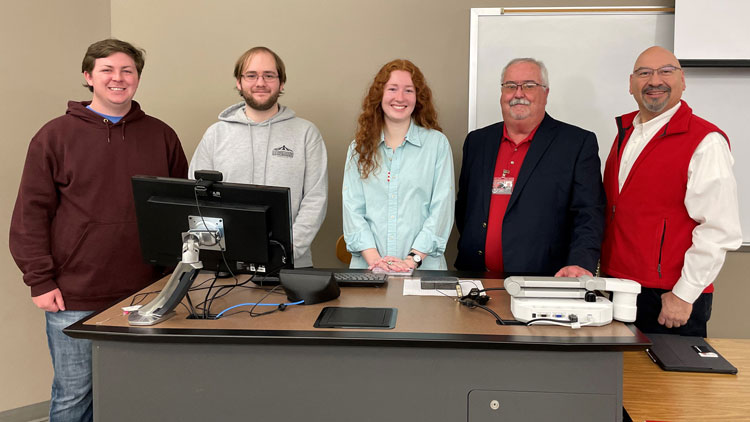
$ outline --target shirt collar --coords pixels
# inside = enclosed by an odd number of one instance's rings
[[[643,132],[647,132],[654,129],[658,129],[662,127],[667,122],[676,114],[682,102],[678,102],[676,105],[659,115],[648,121],[649,122],[642,123],[640,119],[640,111],[635,117],[633,123],[634,126],[640,126]]]
[[[539,128],[541,124],[541,121],[530,133],[529,135],[520,142],[517,144],[520,145],[526,142],[531,142],[536,132]],[[506,140],[509,142],[514,143],[510,138],[508,134],[507,127],[504,123],[503,128],[503,136],[502,140]]]
[[[405,136],[405,141],[409,143],[418,147],[421,147],[420,131],[420,127],[415,123],[413,119],[412,119],[408,130]],[[384,144],[385,140],[383,131],[381,131],[380,139],[380,143]]]

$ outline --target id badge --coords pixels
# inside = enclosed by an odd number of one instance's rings
[[[508,195],[512,194],[514,181],[514,177],[508,177],[505,176],[501,177],[494,177],[492,187],[492,194],[499,195]]]

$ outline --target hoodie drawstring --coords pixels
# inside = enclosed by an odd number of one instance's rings
[[[110,140],[110,135],[111,127],[109,124],[109,120],[105,118],[102,120],[107,128],[107,140],[108,144],[111,143]]]
[[[271,137],[271,133],[272,125],[270,121],[268,123],[268,136],[267,136],[265,152],[264,157],[264,168],[263,179],[262,184],[265,185],[266,183],[266,179],[268,159],[268,151]]]
[[[111,144],[111,128],[115,125],[110,125],[111,122],[108,119],[104,118],[103,121],[104,122],[106,127],[107,127],[107,142]],[[121,135],[123,143],[125,140],[125,125],[126,121],[124,119],[120,121],[122,124]]]

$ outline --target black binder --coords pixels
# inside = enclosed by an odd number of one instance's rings
[[[653,345],[646,352],[652,360],[665,370],[670,371],[693,372],[705,372],[716,373],[737,374],[738,370],[722,356],[701,337],[682,336],[669,334],[647,334]]]

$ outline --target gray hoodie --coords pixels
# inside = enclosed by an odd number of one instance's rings
[[[258,123],[252,121],[245,115],[245,102],[231,106],[220,113],[218,122],[208,128],[194,154],[189,167],[189,177],[194,178],[194,170],[214,170],[222,172],[225,181],[230,182],[286,187],[290,187],[293,228],[294,258],[296,267],[312,267],[310,246],[324,219],[327,209],[327,192],[328,188],[326,147],[320,133],[314,124],[296,116],[292,110],[281,105],[278,113],[268,120]]]

